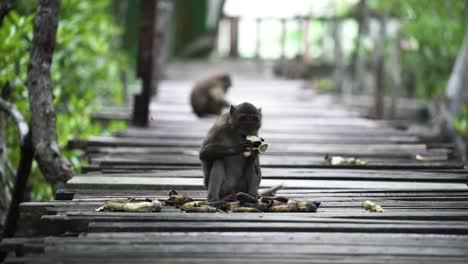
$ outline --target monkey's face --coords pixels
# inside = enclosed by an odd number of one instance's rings
[[[239,134],[243,136],[256,135],[258,134],[258,131],[261,126],[261,118],[262,120],[261,109],[256,108],[252,105],[248,103],[244,103],[235,107],[231,106],[230,113],[232,125],[238,130]]]
[[[229,75],[223,75],[223,77],[221,77],[221,80],[224,91],[227,92],[227,91],[230,87],[232,84],[231,79]]]

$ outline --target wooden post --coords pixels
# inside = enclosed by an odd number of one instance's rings
[[[332,35],[333,35],[334,45],[334,58],[335,62],[334,81],[334,90],[337,92],[342,92],[343,90],[343,83],[344,79],[345,71],[341,41],[341,22],[342,21],[337,18],[335,18]]]
[[[153,62],[152,85],[151,96],[157,95],[158,80],[160,80],[163,74],[162,69],[163,69],[163,65],[167,59],[168,53],[169,38],[173,9],[174,1],[170,0],[160,0],[157,5],[157,21],[155,26],[156,28],[156,32],[154,35]]]
[[[282,18],[280,19],[281,23],[281,59],[283,59],[285,58],[286,34],[287,30],[286,25],[286,19],[284,18]]]
[[[378,19],[379,21],[379,30],[378,34],[375,39],[374,62],[375,79],[375,83],[374,104],[375,118],[379,119],[383,118],[385,106],[384,105],[385,81],[384,57],[385,49],[386,26],[385,19],[385,15],[382,14]]]
[[[142,81],[142,89],[140,94],[134,96],[134,102],[132,124],[136,126],[144,127],[148,125],[149,109],[151,96],[151,92],[153,85],[153,76],[155,66],[154,59],[153,60],[155,44],[154,42],[156,30],[156,24],[157,0],[140,0],[140,6],[143,13],[143,20],[140,26],[139,39],[139,45],[137,63],[137,75]]]
[[[355,49],[353,53],[352,63],[353,67],[352,71],[353,75],[353,80],[352,91],[361,91],[364,89],[365,83],[364,75],[366,74],[365,65],[365,60],[362,48],[362,41],[364,36],[367,31],[367,7],[366,0],[360,0],[358,7],[357,21],[359,26],[358,35],[356,39]]]
[[[466,32],[464,42],[458,55],[449,80],[447,89],[444,96],[438,113],[439,117],[438,123],[439,137],[451,139],[454,143],[455,147],[455,153],[458,158],[463,161],[467,161],[468,149],[466,143],[467,138],[463,139],[456,131],[453,123],[455,117],[459,115],[463,105],[468,101],[468,76],[465,72],[468,72],[468,34]]]
[[[303,39],[304,44],[303,53],[303,59],[302,57],[303,62],[305,62],[309,61],[310,57],[310,47],[309,32],[310,28],[309,26],[310,22],[310,18],[306,18],[308,17],[304,18],[303,19],[304,32]]]
[[[232,58],[238,58],[238,33],[239,21],[239,17],[231,17],[230,20],[230,49],[229,56]]]
[[[301,41],[298,41],[298,49],[296,54],[295,57],[296,59],[297,57],[298,61],[302,61],[303,55],[303,51],[304,46],[302,41],[302,44]],[[299,33],[300,31],[300,29],[303,28],[302,25],[302,18],[298,17],[297,17],[294,19],[298,27]]]
[[[257,18],[256,21],[256,58],[259,59],[261,58],[261,24],[262,20],[261,18]]]
[[[390,89],[391,99],[390,114],[390,118],[394,119],[396,115],[396,109],[397,107],[399,94],[402,89],[402,83],[400,61],[400,56],[401,48],[400,44],[401,36],[400,25],[398,25],[396,31],[395,35],[395,39],[391,49],[390,58]]]

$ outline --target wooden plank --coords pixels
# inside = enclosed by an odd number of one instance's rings
[[[151,177],[121,177],[117,178],[109,176],[99,176],[93,177],[79,176],[75,176],[67,182],[67,188],[79,188],[120,189],[139,189],[166,190],[176,188],[180,190],[185,190],[204,189],[202,179],[198,178],[189,178],[161,177],[156,180]],[[271,187],[282,183],[290,189],[299,188],[316,188],[325,189],[329,188],[333,189],[340,188],[344,189],[349,188],[374,188],[397,189],[405,188],[418,189],[449,190],[468,190],[466,184],[450,183],[401,182],[391,181],[381,181],[377,182],[371,181],[350,181],[328,180],[282,180],[264,179],[261,183],[262,188]]]
[[[372,170],[344,169],[338,171],[334,169],[293,169],[271,168],[264,168],[262,171],[262,179],[327,179],[332,180],[336,179],[347,180],[353,179],[358,180],[384,180],[389,181],[393,180],[404,181],[421,181],[444,182],[468,182],[468,175],[463,175],[455,173],[431,172],[423,172],[415,171],[409,172],[405,171],[385,170]],[[176,177],[199,178],[203,177],[203,173],[200,169],[182,170],[157,170],[149,172],[139,172],[131,173],[131,176],[137,177]],[[126,177],[130,176],[128,172],[126,173],[106,173],[105,176],[120,177]],[[100,173],[90,173],[82,175],[93,177],[103,175]]]
[[[315,140],[311,139],[310,141],[295,141],[294,137],[291,137],[291,140],[282,140],[277,143],[271,145],[272,148],[281,149],[288,149],[296,147],[301,147],[304,149],[319,147],[322,145],[327,145],[334,142],[342,148],[341,144],[346,142],[346,147],[356,149],[362,148],[367,149],[374,149],[379,150],[383,149],[390,150],[413,150],[426,151],[426,144],[411,143],[393,144],[388,142],[369,142],[365,144],[361,144],[358,142],[353,142],[345,138],[341,141],[339,137],[335,139],[326,140],[325,138]],[[101,136],[99,137],[91,137],[86,141],[81,141],[88,146],[106,146],[129,147],[156,147],[160,146],[179,147],[201,147],[202,138],[193,140],[187,139],[171,139],[163,138],[158,140],[154,139],[118,137],[107,137]],[[356,137],[355,139],[359,141]]]
[[[295,149],[279,149],[271,148],[263,155],[270,156],[282,156],[286,155],[297,156],[319,156],[324,157],[325,155],[353,157],[360,158],[390,158],[416,160],[416,155],[420,155],[428,158],[432,160],[448,160],[448,155],[451,151],[444,149],[431,150],[427,151],[415,150],[407,150],[391,151],[393,150],[354,149],[342,147],[321,146],[310,149],[293,150]],[[181,154],[197,156],[198,155],[199,147],[135,147],[89,147],[85,149],[87,153],[91,158],[99,154],[103,154],[107,153],[112,154],[152,154]]]
[[[176,231],[180,232],[209,231],[217,232],[221,231],[238,232],[299,232],[368,232],[397,233],[422,233],[445,234],[468,234],[468,225],[464,224],[456,225],[452,224],[446,225],[422,225],[400,224],[367,224],[365,225],[340,223],[339,224],[325,223],[255,223],[248,222],[239,223],[210,222],[192,222],[190,221],[173,223],[133,222],[125,222],[89,222],[89,232],[162,232],[172,232]]]
[[[429,162],[377,159],[369,160],[367,164],[357,165],[332,165],[328,164],[320,157],[303,157],[305,156],[290,157],[262,156],[260,159],[262,167],[269,168],[337,168],[348,169],[352,168],[361,169],[419,169],[437,168],[440,169],[463,168],[464,164],[460,162],[453,161]],[[185,165],[189,166],[200,167],[201,163],[198,157],[190,155],[149,155],[122,157],[123,155],[115,157],[108,157],[96,158],[91,161],[94,163],[98,163],[101,168],[109,168],[113,166],[129,165],[138,166],[146,166],[149,168],[156,168],[160,165],[173,165],[175,170],[180,165]]]

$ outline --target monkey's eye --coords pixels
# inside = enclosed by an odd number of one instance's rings
[[[259,120],[260,119],[256,116],[251,116],[250,119],[251,121],[258,122]]]

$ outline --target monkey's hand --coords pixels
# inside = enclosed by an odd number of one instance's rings
[[[250,141],[246,139],[241,139],[241,140],[237,148],[238,148],[239,151],[237,152],[240,153],[246,151],[250,151],[252,149],[256,147],[256,146],[255,142]]]
[[[242,140],[238,145],[230,145],[212,144],[208,144],[202,147],[201,151],[199,156],[201,160],[214,160],[221,159],[226,156],[239,155],[237,154],[243,153],[247,149],[253,147],[252,142],[246,140]]]

